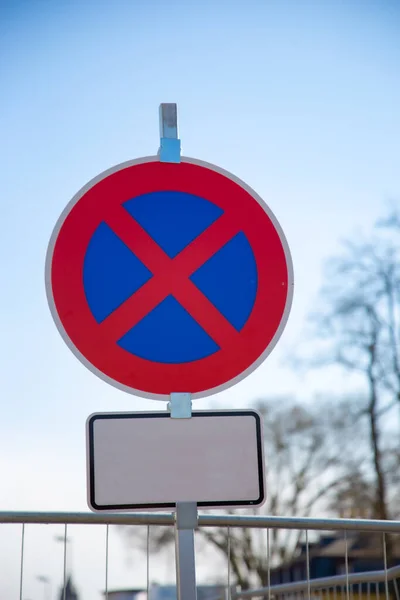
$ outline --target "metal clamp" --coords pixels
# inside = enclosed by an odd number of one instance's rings
[[[161,162],[176,163],[180,163],[181,159],[181,143],[178,137],[177,118],[177,105],[174,103],[162,103],[159,108],[160,122],[160,142],[159,157]]]
[[[172,418],[179,418],[184,419],[191,418],[192,414],[192,408],[191,393],[170,393],[170,401],[167,406]]]
[[[176,521],[176,526],[178,530],[182,530],[195,529],[198,527],[198,519],[197,504],[194,502],[177,502],[176,507],[176,513],[175,517]]]

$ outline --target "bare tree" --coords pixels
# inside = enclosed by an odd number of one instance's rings
[[[280,399],[258,402],[256,407],[263,414],[264,424],[267,479],[267,501],[259,512],[270,515],[308,516],[318,508],[322,511],[330,510],[336,491],[353,475],[352,462],[363,463],[361,434],[355,445],[355,418],[358,399],[351,403],[328,398],[309,404]],[[227,554],[229,543],[231,566],[237,583],[243,590],[251,586],[268,585],[268,564],[275,565],[288,561],[293,556],[302,535],[302,531],[271,529],[268,535],[262,530],[233,529],[228,533],[225,529],[203,530],[202,535],[223,553]]]
[[[399,327],[400,309],[400,258],[398,234],[393,234],[397,221],[393,219],[376,228],[370,241],[357,243],[347,243],[343,255],[331,261],[322,297],[323,310],[314,316],[317,338],[323,341],[322,348],[317,349],[319,365],[334,364],[357,376],[365,397],[365,405],[359,416],[368,419],[370,464],[370,470],[374,475],[374,481],[368,486],[366,478],[358,479],[358,491],[363,490],[362,508],[372,516],[383,519],[390,518],[393,505],[390,499],[391,468],[398,446],[400,398],[400,331]],[[370,501],[369,509],[364,505],[369,497]]]

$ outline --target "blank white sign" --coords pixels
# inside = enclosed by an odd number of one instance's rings
[[[238,411],[195,411],[189,419],[171,418],[168,413],[102,413],[91,415],[87,423],[88,504],[91,509],[97,511],[154,509],[173,508],[177,502],[195,502],[201,507],[225,507],[256,506],[265,502],[262,427],[261,417],[255,410]]]

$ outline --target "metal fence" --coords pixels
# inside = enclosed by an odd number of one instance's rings
[[[398,578],[400,578],[400,561],[393,565],[393,558],[398,559],[396,552],[392,555],[392,564],[388,560],[388,548],[399,547],[400,535],[400,521],[386,521],[351,519],[322,519],[234,515],[199,515],[197,528],[226,528],[228,538],[226,581],[226,596],[230,600],[242,598],[266,598],[270,600],[349,600],[400,600]],[[63,558],[63,591],[66,598],[67,570],[67,552],[68,528],[73,525],[102,525],[104,529],[104,594],[108,599],[109,537],[110,526],[145,526],[147,530],[147,597],[149,598],[150,581],[149,572],[149,539],[152,526],[175,526],[175,515],[168,513],[97,514],[90,513],[0,512],[0,537],[3,524],[18,524],[20,527],[19,600],[25,600],[23,596],[25,568],[25,536],[27,527],[43,524],[55,524],[63,526],[64,553]],[[229,537],[235,528],[245,528],[251,530],[265,530],[266,540],[267,585],[263,588],[242,590],[237,588],[231,571],[229,548]],[[278,571],[270,556],[270,545],[269,540],[273,530],[295,530],[303,532],[305,541],[303,545],[306,571],[306,576],[295,581],[277,582]],[[343,554],[342,559],[343,573],[316,578],[312,576],[311,567],[315,545],[309,537],[322,534],[324,532],[341,533]],[[350,540],[354,532],[368,534],[378,540],[380,548],[374,548],[375,555],[380,551],[383,568],[368,570],[361,572],[351,572]]]
[[[397,580],[400,576],[400,565],[382,570],[347,574],[322,578],[311,579],[285,584],[280,584],[266,588],[254,589],[232,594],[236,598],[272,598],[282,600],[301,600],[305,598],[312,598],[326,600],[344,599],[349,600],[361,600],[365,598],[372,600],[391,597],[390,584],[393,583],[393,590],[396,600],[400,600]],[[380,591],[384,586],[384,594]]]

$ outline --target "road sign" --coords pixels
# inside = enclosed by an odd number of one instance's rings
[[[255,410],[193,412],[190,419],[173,419],[165,412],[141,413],[97,413],[88,418],[87,427],[88,504],[94,511],[154,509],[175,508],[177,502],[197,502],[198,507],[235,507],[256,506],[265,502],[262,423],[260,416]]]
[[[47,294],[53,317],[63,338],[78,358],[97,375],[119,388],[141,396],[164,400],[171,392],[190,391],[194,398],[209,395],[227,388],[251,373],[269,354],[282,333],[288,317],[293,293],[293,279],[290,252],[281,228],[270,209],[256,193],[234,176],[213,165],[184,157],[179,164],[163,163],[156,157],[148,157],[121,164],[99,175],[78,192],[59,218],[49,245],[46,270]]]

